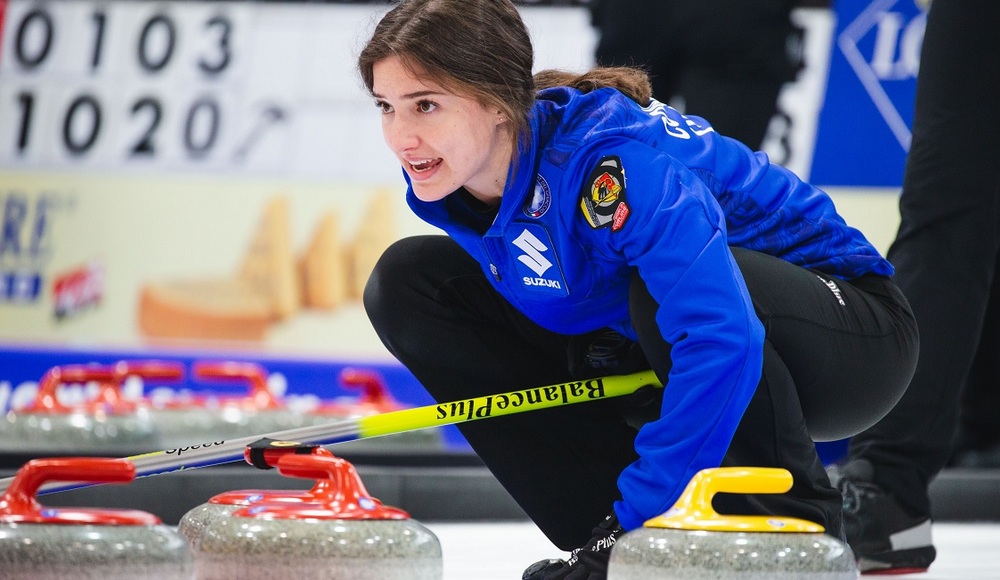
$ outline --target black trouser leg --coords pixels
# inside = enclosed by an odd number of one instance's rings
[[[904,391],[915,361],[916,330],[903,296],[888,280],[876,278],[852,283],[837,281],[839,297],[816,274],[773,257],[737,248],[733,252],[767,336],[761,381],[733,439],[722,465],[783,467],[793,473],[793,488],[784,495],[720,496],[715,503],[722,513],[789,515],[820,523],[837,536],[841,528],[841,495],[831,485],[811,439],[828,440],[845,436],[870,426],[890,409]],[[652,318],[657,306],[640,280],[636,280],[630,298],[632,314],[644,350],[659,375],[671,363],[654,353],[670,352]]]
[[[984,64],[1000,62],[1000,44],[994,26],[1000,19],[1000,3],[990,0],[971,2],[934,2],[929,14],[917,84],[912,144],[907,161],[900,203],[901,226],[887,256],[897,269],[896,280],[911,304],[921,331],[920,360],[905,397],[881,423],[850,441],[850,457],[869,459],[875,466],[875,481],[915,515],[931,516],[928,483],[947,462],[959,412],[960,390],[976,353],[989,297],[996,278],[995,267],[1000,246],[1000,149],[997,130],[1000,126],[1000,77],[985,71]]]
[[[719,133],[739,140],[755,150],[760,147],[777,108],[777,100],[783,85],[795,77],[798,63],[793,63],[788,48],[794,34],[790,14],[793,2],[785,0],[602,0],[594,5],[594,19],[599,35],[595,56],[600,65],[642,66],[650,72],[654,98],[668,104],[675,96],[684,99],[684,112],[706,118]]]
[[[756,515],[767,514],[797,517],[822,524],[835,536],[839,536],[842,523],[840,493],[831,486],[807,430],[795,386],[787,369],[771,344],[767,342],[765,346],[764,366],[761,380],[722,462],[725,467],[781,467],[789,470],[793,478],[793,488],[786,494],[746,495],[724,494],[715,497],[714,506],[719,513]],[[631,303],[647,314],[655,310],[655,304],[641,281],[635,281],[633,287]],[[657,342],[664,344],[656,326],[638,327],[640,341],[647,350],[657,349]],[[670,361],[656,361],[661,365]]]
[[[1000,277],[994,275],[989,299],[985,314],[977,352],[964,385],[961,402],[960,419],[963,443],[970,449],[984,449],[1000,442]]]
[[[568,337],[546,331],[521,315],[492,288],[480,268],[454,241],[440,235],[403,239],[388,249],[379,262],[365,290],[365,306],[373,324],[384,343],[438,401],[448,401],[569,381]],[[611,400],[548,409],[461,424],[458,428],[498,480],[553,543],[567,551],[585,544],[593,527],[611,511],[613,502],[621,497],[615,482],[621,471],[636,458],[633,443],[635,431],[628,427]]]
[[[788,493],[741,496],[721,496],[716,502],[719,513],[768,514],[792,516],[823,524],[832,535],[840,537],[842,526],[842,495],[831,485],[808,432],[792,378],[780,357],[770,343],[766,343],[763,377],[723,461],[723,466],[749,466],[782,467],[792,473],[793,485]]]

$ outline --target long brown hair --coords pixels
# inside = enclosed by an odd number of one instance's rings
[[[651,83],[647,73],[642,69],[627,67],[598,67],[582,74],[553,69],[547,69],[534,74],[535,85],[538,90],[560,86],[565,86],[575,88],[583,92],[588,92],[601,88],[610,87],[618,90],[642,106],[647,105],[652,97]]]
[[[402,0],[380,20],[358,58],[358,70],[368,91],[373,92],[373,66],[389,56],[398,56],[410,70],[456,93],[473,98],[488,108],[495,108],[510,120],[511,137],[516,141],[527,136],[530,112],[537,89],[559,86],[571,86],[586,92],[601,87],[614,87],[642,105],[648,104],[651,92],[648,75],[640,69],[620,67],[600,67],[582,74],[547,69],[532,76],[533,52],[530,37],[517,9],[509,0]]]
[[[532,78],[533,53],[529,35],[515,6],[506,0],[403,0],[380,20],[358,59],[358,69],[369,93],[373,90],[373,67],[376,62],[391,56],[398,56],[410,69],[459,94],[471,97],[489,108],[495,108],[510,120],[512,137],[524,133],[527,127],[527,114],[534,100],[534,86]]]

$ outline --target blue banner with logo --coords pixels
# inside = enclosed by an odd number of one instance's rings
[[[0,343],[0,414],[24,409],[35,401],[41,377],[52,368],[70,365],[112,365],[122,361],[134,363],[154,361],[181,364],[183,376],[180,380],[151,379],[146,388],[155,388],[161,398],[183,400],[183,393],[210,391],[247,393],[247,386],[239,382],[197,379],[191,375],[195,363],[214,362],[252,363],[263,368],[267,375],[268,387],[291,409],[301,409],[318,400],[348,403],[359,400],[363,391],[344,384],[338,378],[348,368],[377,375],[390,395],[403,409],[434,404],[433,400],[409,370],[394,361],[354,360],[279,356],[275,354],[200,350],[160,350],[149,348],[112,348],[22,345],[10,343]],[[468,445],[454,425],[442,427],[444,442],[451,450],[468,450]],[[79,402],[84,385],[68,385],[61,386],[58,395],[65,403]]]
[[[834,5],[838,21],[831,48],[831,60],[824,103],[820,111],[810,181],[821,186],[901,186],[906,156],[909,150],[917,72],[927,14],[912,0],[837,0]]]

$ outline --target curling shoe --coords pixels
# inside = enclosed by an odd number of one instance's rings
[[[522,580],[544,580],[547,576],[564,567],[566,562],[560,559],[548,559],[536,562],[527,568],[522,575]]]
[[[903,574],[925,572],[936,557],[936,551],[932,543],[931,527],[932,523],[929,517],[913,516],[906,512],[893,496],[874,483],[874,467],[868,460],[854,459],[841,466],[832,466],[828,470],[832,484],[843,494],[844,521],[848,543],[855,554],[860,572],[867,575],[878,574]]]

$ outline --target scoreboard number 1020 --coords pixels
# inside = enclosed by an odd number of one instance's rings
[[[237,165],[244,162],[268,127],[282,117],[271,106],[269,115],[249,114],[246,96],[250,70],[245,57],[248,16],[245,7],[237,3],[47,2],[0,0],[0,160],[0,167],[118,166]]]

